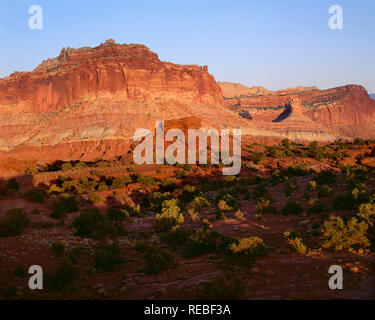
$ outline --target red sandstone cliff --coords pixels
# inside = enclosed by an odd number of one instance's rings
[[[326,90],[312,90],[296,92],[290,89],[286,91],[282,90],[263,96],[252,96],[237,98],[226,99],[223,103],[230,109],[240,113],[246,111],[249,116],[252,120],[253,125],[259,127],[264,127],[277,118],[284,109],[284,105],[288,103],[292,96],[297,97],[302,103],[301,113],[323,127],[333,130],[342,135],[352,137],[375,138],[375,101],[371,99],[366,91],[362,86],[354,85],[340,87]]]

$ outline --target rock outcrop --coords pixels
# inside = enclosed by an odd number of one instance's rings
[[[292,96],[301,100],[301,110],[302,114],[321,126],[337,133],[337,134],[354,138],[358,137],[367,138],[375,138],[375,101],[371,99],[366,91],[362,86],[356,85],[349,85],[341,87],[324,90],[310,90],[285,94],[285,91],[279,91],[268,95],[227,99],[224,102],[228,108],[239,113],[243,113],[245,109],[251,117],[252,124],[256,127],[264,127],[264,125],[277,119],[284,111],[284,106],[289,103]]]

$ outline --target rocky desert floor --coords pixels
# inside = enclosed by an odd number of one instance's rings
[[[375,299],[375,277],[374,230],[375,206],[374,143],[358,139],[350,143],[315,144],[305,145],[283,140],[280,144],[269,146],[248,142],[244,148],[241,173],[237,176],[223,176],[218,165],[162,165],[136,166],[127,156],[106,160],[99,159],[89,162],[58,162],[51,164],[40,164],[14,179],[1,180],[0,213],[0,294],[3,299],[357,299]],[[31,290],[28,285],[29,277],[28,270],[31,265],[40,265],[43,270],[43,290]],[[331,275],[327,271],[334,264],[343,268],[343,290],[331,290],[327,284]]]

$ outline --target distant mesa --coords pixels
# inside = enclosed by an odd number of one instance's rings
[[[375,100],[375,94],[371,94],[369,95],[370,97],[371,98]]]

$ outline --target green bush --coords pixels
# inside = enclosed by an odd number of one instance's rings
[[[284,216],[291,215],[297,215],[303,212],[303,208],[302,207],[297,201],[293,200],[288,200],[288,201],[282,209],[282,213]]]
[[[345,223],[341,217],[331,216],[329,220],[324,222],[323,231],[323,237],[322,248],[334,248],[335,251],[338,251],[356,247],[365,248],[370,246],[370,243],[366,236],[368,225],[364,221],[360,222],[354,217],[353,217]]]
[[[61,166],[61,170],[64,171],[68,171],[73,169],[73,168],[71,164],[72,163],[63,163]]]
[[[68,194],[61,194],[60,198],[56,201],[55,201],[53,205],[53,209],[50,215],[50,217],[56,219],[60,219],[64,217],[66,213],[70,213],[77,212],[79,209],[79,204],[76,200],[76,197],[72,195]]]
[[[130,215],[128,211],[124,209],[116,207],[112,207],[107,210],[107,215],[110,220],[117,224],[127,220],[130,220]]]
[[[45,274],[45,286],[48,291],[61,291],[74,282],[78,278],[79,274],[78,268],[73,264],[71,260],[65,259],[60,262],[58,268],[54,272]]]
[[[183,251],[183,255],[188,258],[196,257],[204,254],[214,252],[218,249],[219,243],[221,239],[221,235],[215,231],[211,231],[206,228],[196,230],[194,234],[189,238]]]
[[[175,258],[172,252],[163,249],[158,247],[152,246],[147,250],[145,257],[145,258],[147,265],[146,270],[145,268],[146,273],[150,275],[153,274],[157,274],[163,271],[165,271],[171,268],[176,266],[175,259]]]
[[[10,179],[9,179],[6,184],[6,189],[9,190],[18,191],[19,189],[19,185],[16,179],[14,178]]]
[[[199,196],[197,197],[195,197],[193,201],[190,203],[190,207],[196,212],[201,213],[203,208],[209,206],[210,204],[208,200],[203,197]]]
[[[113,179],[112,183],[110,187],[112,189],[118,189],[126,187],[128,184],[132,182],[132,180],[130,176],[122,176],[124,177],[120,177]]]
[[[375,204],[373,203],[367,203],[365,204],[361,204],[359,208],[358,217],[359,217],[364,221],[371,226],[374,226],[375,222]]]
[[[251,237],[247,238],[243,238],[237,240],[229,246],[230,251],[235,255],[241,257],[252,258],[265,255],[266,253],[266,247],[262,239],[258,237]]]
[[[51,246],[50,250],[52,254],[56,257],[60,257],[63,256],[65,249],[65,245],[60,242],[54,242]]]
[[[337,178],[335,174],[333,172],[329,171],[321,171],[315,178],[314,180],[320,185],[327,184],[325,185],[330,185],[335,183]]]
[[[102,239],[106,237],[116,237],[121,233],[121,229],[110,221],[110,219],[102,214],[99,209],[93,208],[88,209],[84,209],[80,215],[73,222],[73,226],[76,230],[76,235],[82,237],[96,239]]]
[[[117,244],[113,243],[114,244],[103,246],[101,246],[95,249],[94,256],[95,266],[98,270],[107,271],[113,271],[116,267],[117,266],[123,264],[124,260],[123,255],[122,257],[120,249]]]
[[[26,191],[24,195],[25,199],[31,202],[38,203],[44,203],[46,197],[46,193],[44,190],[38,189],[32,189],[27,191]]]
[[[156,214],[156,228],[161,231],[166,231],[178,226],[180,224],[184,222],[184,217],[179,206],[178,205],[178,200],[176,199],[172,199],[170,200],[165,200],[162,205],[162,207],[161,214]]]
[[[0,221],[0,237],[2,237],[17,236],[21,234],[23,228],[27,225],[29,221],[25,212],[25,208],[14,208],[7,210],[7,211],[3,220]]]
[[[205,298],[209,300],[237,300],[243,297],[245,293],[246,289],[245,281],[235,274],[227,274],[218,277],[204,285],[205,294]]]

